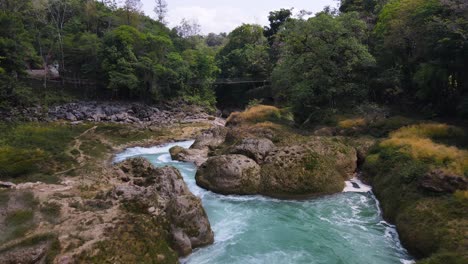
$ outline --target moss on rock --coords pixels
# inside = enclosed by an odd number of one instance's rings
[[[77,263],[83,263],[157,263],[166,264],[178,263],[178,258],[177,253],[173,251],[166,241],[168,241],[168,235],[152,217],[141,214],[139,215],[130,215],[119,222],[115,229],[109,230],[108,239],[100,242],[91,250],[85,252],[77,257]]]
[[[448,183],[442,180],[451,180],[457,177],[463,183],[463,166],[458,166],[456,170],[451,164],[462,164],[466,161],[464,155],[452,155],[442,163],[438,157],[443,154],[439,152],[432,158],[426,155],[414,155],[424,147],[414,142],[423,138],[431,150],[435,147],[450,148],[433,140],[454,131],[459,134],[459,130],[443,125],[424,125],[405,128],[391,134],[392,138],[376,145],[367,157],[363,167],[363,171],[366,178],[371,184],[381,204],[385,218],[396,224],[402,242],[412,254],[423,259],[419,263],[429,264],[436,263],[458,263],[466,263],[468,259],[467,249],[468,245],[467,235],[468,229],[468,203],[464,194],[466,190],[466,185],[462,184],[445,187]],[[427,188],[427,177],[438,171],[451,171],[450,177],[440,178],[430,184],[444,184],[438,188]],[[392,139],[406,139],[409,144],[393,144]],[[457,149],[450,147],[455,153],[462,153],[466,150]],[[463,188],[463,190],[454,190],[454,188]]]

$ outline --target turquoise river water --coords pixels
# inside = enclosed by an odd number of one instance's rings
[[[214,245],[195,250],[189,257],[179,260],[184,264],[294,264],[298,263],[311,264],[401,264],[413,263],[412,259],[401,245],[395,228],[382,219],[378,203],[370,188],[357,180],[348,183],[343,193],[309,200],[293,201],[280,200],[259,196],[225,196],[212,193],[197,186],[194,178],[197,168],[191,163],[172,161],[167,150],[174,146],[189,147],[194,141],[187,141],[149,148],[130,148],[116,156],[115,161],[118,162],[130,157],[143,156],[156,166],[173,166],[179,169],[191,191],[201,198],[215,235]]]

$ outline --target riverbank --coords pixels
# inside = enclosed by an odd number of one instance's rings
[[[346,188],[346,192],[314,198],[297,200],[269,198],[265,196],[255,195],[242,196],[217,194],[199,187],[195,182],[196,165],[190,162],[178,162],[170,159],[169,149],[184,149],[189,151],[193,141],[173,143],[159,147],[143,148],[131,148],[117,155],[116,159],[120,160],[137,156],[142,156],[158,167],[173,166],[179,170],[191,191],[201,199],[215,234],[215,243],[198,250],[180,261],[185,264],[211,263],[212,264],[305,263],[345,261],[350,264],[369,263],[391,264],[411,263],[411,258],[401,246],[394,226],[383,221],[377,201],[370,191],[369,187],[355,179],[346,183],[350,185],[354,182],[354,188]]]
[[[0,262],[27,263],[31,262],[62,263],[84,263],[116,260],[118,255],[120,260],[127,263],[151,262],[157,259],[159,263],[177,263],[179,254],[174,243],[174,231],[166,225],[169,216],[174,220],[177,214],[168,204],[166,211],[154,210],[142,212],[133,202],[127,202],[112,194],[120,186],[128,184],[126,179],[111,161],[114,154],[132,146],[150,146],[193,138],[202,130],[210,127],[215,122],[220,122],[214,117],[208,117],[196,122],[176,122],[171,125],[143,125],[139,126],[106,122],[20,122],[2,124],[0,147],[1,180],[0,195],[0,230],[1,234]],[[182,217],[181,225],[186,225],[193,217]],[[137,195],[139,203],[149,199],[143,195]],[[168,194],[185,197],[189,194],[179,195],[168,190]],[[130,182],[139,182],[128,175]],[[193,247],[204,245],[193,243]],[[173,174],[164,171],[168,176]]]
[[[19,261],[36,259],[47,260],[55,259],[61,263],[104,261],[117,255],[119,260],[130,262],[143,262],[156,259],[162,263],[176,263],[179,255],[188,254],[193,249],[191,245],[206,245],[210,239],[202,243],[193,243],[190,230],[178,237],[179,246],[175,246],[173,228],[167,225],[166,213],[173,214],[173,209],[159,210],[156,204],[122,202],[115,191],[117,186],[138,190],[152,186],[145,176],[125,176],[125,171],[117,172],[112,162],[112,155],[132,146],[154,146],[169,142],[198,138],[190,149],[171,148],[171,154],[174,159],[195,162],[200,168],[195,178],[199,185],[223,195],[228,194],[248,195],[257,194],[282,198],[327,197],[341,192],[350,178],[361,168],[381,202],[385,219],[396,225],[404,246],[425,264],[447,259],[451,263],[463,263],[466,258],[463,235],[466,231],[466,157],[465,132],[460,128],[401,117],[375,116],[371,118],[346,117],[333,124],[323,125],[310,129],[295,129],[287,111],[271,107],[255,106],[242,113],[234,113],[227,121],[226,127],[219,125],[219,120],[214,117],[191,123],[175,122],[171,125],[127,124],[106,121],[94,122],[65,121],[42,123],[31,122],[2,124],[0,147],[1,180],[5,182],[0,191],[0,231],[2,235],[0,257]]]
[[[362,168],[365,179],[375,188],[375,192],[381,203],[385,219],[395,224],[405,247],[423,263],[438,263],[442,260],[452,263],[464,263],[467,259],[466,250],[468,246],[465,240],[467,225],[468,152],[466,148],[466,131],[461,127],[446,124],[376,112],[372,115],[335,117],[336,121],[310,129],[295,129],[288,119],[287,113],[272,106],[252,106],[244,112],[231,114],[223,133],[216,132],[206,133],[208,145],[197,142],[188,150],[172,149],[171,154],[176,159],[189,161],[200,160],[200,150],[205,150],[205,161],[200,164],[195,178],[199,186],[223,195],[249,195],[258,194],[279,198],[298,199],[334,194],[342,190],[346,181]]]

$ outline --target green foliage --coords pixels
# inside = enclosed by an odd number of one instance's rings
[[[292,13],[292,9],[281,9],[278,11],[273,11],[269,13],[268,19],[270,23],[269,27],[265,27],[264,30],[264,34],[267,38],[271,47],[274,44],[277,33],[281,30],[283,25],[289,20],[291,19]]]
[[[5,221],[7,225],[14,226],[23,225],[32,221],[33,217],[33,212],[30,210],[17,210],[19,211],[15,211],[7,215]]]
[[[77,136],[85,130],[88,126],[71,126],[55,124],[51,124],[30,123],[28,124],[0,124],[0,166],[1,170],[0,179],[6,179],[20,177],[24,180],[25,176],[37,174],[43,174],[51,176],[55,171],[66,168],[72,164],[73,159],[65,154],[65,150],[68,148],[68,144]]]
[[[440,164],[435,160],[420,158],[416,157],[410,152],[416,145],[409,148],[388,144],[384,141],[373,148],[364,163],[363,172],[374,188],[374,192],[380,200],[385,218],[396,223],[401,239],[410,252],[418,257],[428,258],[421,261],[421,263],[440,263],[436,261],[445,258],[450,263],[461,263],[467,259],[463,256],[466,245],[461,231],[466,229],[468,209],[464,194],[459,191],[453,194],[437,194],[426,191],[420,187],[421,178],[430,170],[436,168],[444,168],[444,164]],[[411,127],[400,129],[393,137],[403,136],[408,137],[420,137],[422,132],[425,136],[440,136],[446,135],[447,129],[441,134],[442,129],[430,127],[415,130]]]
[[[289,101],[299,122],[304,122],[322,108],[336,107],[349,105],[366,99],[368,91],[362,80],[366,78],[364,70],[374,63],[374,59],[363,42],[365,36],[365,24],[360,20],[356,13],[347,13],[336,17],[323,13],[306,21],[302,20],[294,20],[287,23],[286,28],[282,33],[285,42],[279,63],[272,73],[275,94],[278,99]]]
[[[24,89],[17,77],[25,76],[27,68],[44,70],[51,65],[58,65],[58,70],[65,83],[71,82],[76,87],[82,88],[82,84],[87,88],[87,94],[112,96],[108,99],[139,99],[150,103],[178,96],[187,96],[212,107],[216,102],[210,87],[218,71],[214,61],[214,49],[207,46],[201,37],[194,36],[189,39],[182,38],[172,32],[165,26],[142,14],[136,6],[119,8],[110,1],[98,1],[92,0],[83,2],[74,0],[52,1],[40,1],[24,0],[16,3],[9,1],[0,14],[0,21],[2,25],[0,32],[0,107],[5,108],[16,106],[30,105],[34,103],[44,103],[45,99],[32,96],[31,89]],[[48,77],[38,73],[45,90],[48,85]],[[195,57],[183,55],[187,51],[198,53]],[[34,97],[40,100],[27,100]]]
[[[228,42],[219,52],[217,56],[218,63],[221,70],[221,76],[225,78],[260,77],[264,77],[268,76],[270,67],[268,53],[269,49],[267,40],[263,35],[263,29],[257,25],[244,24],[232,31],[228,36]]]
[[[458,108],[462,107],[467,89],[466,65],[468,45],[466,34],[468,27],[467,19],[461,14],[466,14],[468,6],[457,0],[442,1],[438,0],[395,0],[388,3],[381,11],[375,29],[376,51],[379,56],[380,67],[384,69],[392,68],[397,69],[403,93],[395,95],[385,92],[381,96],[403,97],[407,100],[418,103],[425,110],[439,113],[455,115]]]

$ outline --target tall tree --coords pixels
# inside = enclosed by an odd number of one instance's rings
[[[286,28],[282,33],[283,46],[279,62],[273,72],[272,77],[275,93],[278,100],[285,100],[293,106],[297,121],[305,122],[313,118],[320,118],[320,114],[323,109],[348,107],[367,98],[366,73],[366,68],[373,65],[374,59],[363,42],[366,30],[365,23],[360,20],[357,13],[348,13],[336,17],[324,12],[315,17],[305,20],[292,20],[286,24]]]
[[[413,102],[426,106],[426,110],[450,113],[455,113],[463,98],[468,92],[468,79],[466,73],[466,61],[468,61],[468,26],[467,22],[468,4],[462,0],[395,0],[388,3],[383,9],[379,16],[375,30],[375,34],[378,42],[377,51],[381,67],[388,69],[394,68],[399,70],[402,87],[404,92],[403,96]]]
[[[131,21],[133,16],[141,12],[142,5],[141,0],[125,0],[123,8],[124,8],[127,22],[127,25],[131,25]]]
[[[265,27],[264,30],[264,34],[267,38],[269,42],[270,46],[272,46],[274,42],[275,38],[276,35],[281,28],[281,27],[292,15],[292,10],[294,9],[290,8],[292,9],[282,9],[278,11],[273,11],[269,13],[268,19],[270,23],[269,27]]]
[[[180,37],[186,38],[194,36],[199,35],[201,31],[201,25],[195,20],[190,20],[183,18],[180,23],[180,25],[175,28]]]
[[[258,25],[244,24],[232,31],[228,36],[228,42],[220,51],[217,56],[218,62],[222,71],[222,77],[227,78],[236,78],[257,77],[264,78],[268,76],[270,71],[269,52],[268,42],[263,33],[262,27]]]
[[[158,22],[163,23],[161,24],[165,24],[167,23],[166,19],[165,21],[168,10],[168,6],[166,1],[164,0],[157,0],[155,1],[156,5],[154,11],[156,15]]]

